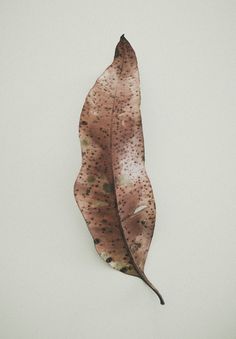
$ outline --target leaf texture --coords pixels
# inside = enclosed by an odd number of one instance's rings
[[[74,192],[77,203],[84,217],[94,241],[97,252],[112,267],[124,273],[141,278],[159,297],[161,304],[164,304],[164,300],[158,291],[147,278],[144,272],[144,267],[154,230],[156,214],[155,203],[152,188],[145,169],[144,158],[144,146],[140,106],[140,87],[139,74],[136,56],[134,50],[123,34],[116,48],[113,62],[98,79],[87,95],[81,114],[79,126],[79,132],[82,154],[82,165],[74,186]]]

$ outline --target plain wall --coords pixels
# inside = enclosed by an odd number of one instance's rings
[[[235,74],[233,68],[236,51],[235,38],[236,1],[226,0],[116,1],[40,0],[0,0],[0,119],[1,179],[0,260],[0,339],[232,339],[236,338],[236,302],[235,298],[236,278],[235,268],[236,260],[236,153]],[[155,294],[140,280],[113,270],[98,257],[86,225],[73,197],[73,185],[81,164],[81,153],[77,130],[81,108],[87,93],[97,78],[112,61],[116,44],[123,33],[135,49],[138,59],[141,79],[142,113],[146,155],[146,167],[154,190],[158,212],[156,227],[145,270],[149,278],[162,292],[167,305],[161,306]]]

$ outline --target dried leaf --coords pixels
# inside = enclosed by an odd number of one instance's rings
[[[94,241],[97,252],[112,267],[124,273],[141,278],[159,297],[161,304],[165,304],[163,299],[158,291],[148,279],[144,273],[144,267],[154,230],[156,211],[152,188],[145,169],[144,160],[144,147],[141,116],[140,111],[140,98],[139,75],[135,52],[123,34],[116,48],[113,62],[97,80],[87,96],[80,117],[79,131],[82,153],[82,166],[74,186],[74,191],[77,203],[84,217]]]

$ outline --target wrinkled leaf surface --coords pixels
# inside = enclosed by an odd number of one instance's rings
[[[144,272],[144,267],[154,230],[156,212],[152,188],[145,169],[144,160],[144,146],[140,106],[140,88],[138,67],[135,53],[129,42],[122,36],[116,48],[113,62],[97,80],[87,96],[80,117],[79,131],[82,153],[82,166],[74,186],[74,191],[77,203],[84,217],[94,241],[97,252],[112,267],[124,273],[139,277],[158,295],[162,304],[165,304],[160,294],[147,278]]]

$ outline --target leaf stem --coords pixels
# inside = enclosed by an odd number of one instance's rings
[[[140,276],[140,277],[154,292],[158,297],[160,301],[160,302],[161,305],[165,305],[165,303],[163,298],[159,291],[155,288],[155,287],[149,280],[146,276],[144,272],[139,272]]]

